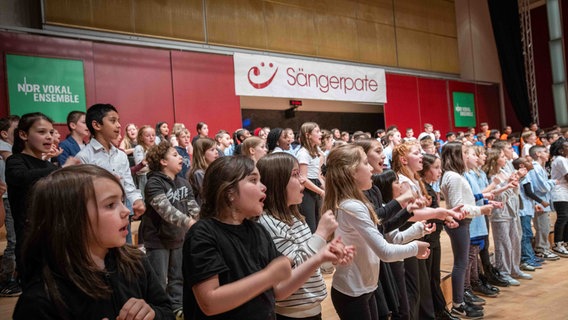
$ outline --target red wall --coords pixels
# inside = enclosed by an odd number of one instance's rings
[[[7,53],[48,57],[82,59],[84,64],[87,107],[96,103],[110,103],[116,106],[119,111],[123,127],[131,121],[139,126],[146,124],[154,126],[158,121],[167,121],[172,126],[174,122],[184,122],[194,136],[196,134],[195,125],[201,120],[209,124],[211,137],[221,128],[231,131],[241,127],[240,102],[234,91],[233,68],[232,57],[210,54],[202,54],[82,41],[4,32],[0,32],[0,73],[0,117],[9,114],[4,55]],[[63,136],[67,134],[66,125],[57,125]]]
[[[473,93],[476,107],[476,120],[478,125],[482,122],[487,122],[491,128],[500,128],[499,99],[498,85],[485,85],[449,80],[444,80],[402,75],[386,74],[387,90],[387,102],[385,106],[385,127],[396,124],[403,133],[408,126],[413,128],[416,136],[423,131],[423,123],[431,123],[435,129],[439,129],[444,137],[448,131],[465,131],[466,128],[458,128],[454,126],[452,91]]]
[[[12,53],[52,57],[83,59],[85,69],[85,83],[88,106],[97,103],[111,103],[118,108],[123,126],[130,122],[140,125],[148,124],[153,126],[160,121],[185,123],[192,133],[196,134],[195,126],[200,120],[208,123],[211,137],[221,128],[231,132],[241,126],[240,100],[234,91],[234,74],[233,59],[229,56],[119,45],[4,32],[0,32],[0,54]],[[488,86],[463,82],[402,75],[386,74],[388,102],[385,106],[385,125],[397,124],[402,131],[411,126],[417,135],[422,131],[424,122],[431,123],[444,134],[448,131],[465,130],[453,127],[453,117],[451,95],[453,91],[470,92],[475,94],[477,122],[489,122],[491,127],[499,128],[498,90],[496,85]],[[0,77],[0,116],[8,115],[8,101],[4,73]],[[5,73],[4,59],[0,59],[0,72]],[[64,125],[58,127],[64,136],[67,130]]]

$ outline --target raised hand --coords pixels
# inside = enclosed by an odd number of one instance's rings
[[[322,214],[315,233],[322,237],[323,239],[327,239],[331,236],[338,226],[335,216],[331,210],[328,210]]]

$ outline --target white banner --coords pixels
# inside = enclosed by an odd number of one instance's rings
[[[292,98],[299,98],[376,103],[386,103],[386,92],[385,71],[382,69],[291,59],[260,55],[254,55],[234,53],[235,89],[236,95],[249,96],[258,96]]]

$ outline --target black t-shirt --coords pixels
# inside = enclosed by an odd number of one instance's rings
[[[240,225],[229,225],[214,219],[205,219],[199,221],[191,228],[187,234],[183,249],[184,303],[184,318],[193,320],[204,319],[275,319],[274,307],[275,303],[274,293],[272,289],[266,291],[244,304],[230,311],[214,316],[205,316],[197,304],[191,287],[218,274],[220,286],[234,282],[263,269],[274,259],[281,255],[277,250],[268,232],[258,223],[246,220]]]

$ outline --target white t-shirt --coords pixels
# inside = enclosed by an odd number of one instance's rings
[[[551,165],[551,178],[559,181],[559,183],[555,185],[552,191],[552,202],[564,201],[568,202],[568,183],[566,180],[565,175],[568,174],[568,158],[561,156],[556,156]]]
[[[302,147],[298,152],[296,156],[298,160],[299,164],[307,164],[307,179],[319,179],[320,171],[320,157],[318,156],[312,158],[306,148]]]

